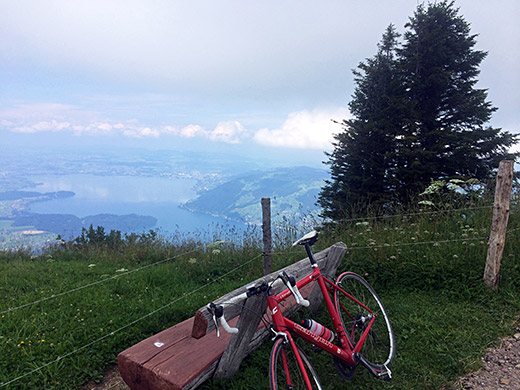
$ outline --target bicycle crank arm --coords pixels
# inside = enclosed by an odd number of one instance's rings
[[[373,367],[364,357],[364,356],[359,353],[354,353],[353,356],[354,360],[358,363],[365,367],[369,372],[377,378],[379,378],[385,380],[391,380],[392,378],[392,374],[390,369],[385,365],[385,369],[380,371],[373,368]]]

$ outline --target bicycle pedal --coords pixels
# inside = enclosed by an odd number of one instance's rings
[[[369,372],[377,378],[385,380],[391,380],[392,378],[392,373],[390,369],[389,369],[387,365],[384,365],[384,370],[379,370],[364,358],[364,356],[359,353],[354,353],[353,356],[355,361],[356,361],[367,369],[369,370]]]
[[[383,380],[388,381],[392,380],[392,373],[390,369],[385,365],[385,371],[384,371],[379,374],[379,378],[380,378]]]

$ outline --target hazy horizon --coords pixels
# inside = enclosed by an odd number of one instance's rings
[[[76,3],[61,0],[50,3],[28,0],[3,2],[0,8],[0,84],[0,132],[3,144],[10,149],[21,150],[30,147],[52,148],[57,150],[108,147],[114,149],[140,148],[196,151],[207,150],[272,159],[283,165],[306,162],[317,167],[325,158],[323,152],[332,149],[332,135],[342,130],[334,121],[348,118],[347,104],[354,89],[352,70],[360,61],[373,56],[386,26],[392,22],[402,34],[406,22],[416,9],[418,0],[363,3],[348,1],[282,3],[273,1],[250,3],[233,0],[218,2],[199,0],[191,2],[166,1],[148,2],[115,0],[108,2],[97,0]],[[515,19],[520,10],[520,3],[513,1],[456,0],[460,13],[471,25],[471,33],[477,34],[477,49],[490,52],[481,65],[478,87],[488,89],[489,99],[498,109],[489,124],[515,133],[519,132],[520,75],[517,70],[520,57],[520,29]]]

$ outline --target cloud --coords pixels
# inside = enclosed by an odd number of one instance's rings
[[[205,132],[204,128],[198,125],[189,125],[180,130],[180,136],[184,137],[185,138],[192,138],[198,135],[205,134]]]
[[[333,121],[340,121],[350,116],[346,108],[319,108],[311,111],[305,110],[291,113],[280,128],[273,129],[264,128],[257,131],[253,138],[258,143],[269,146],[308,149],[330,150],[332,147],[333,135],[341,131],[341,126]]]
[[[55,120],[50,121],[41,121],[28,125],[14,126],[13,129],[15,132],[24,133],[51,132],[56,132],[61,131],[65,129],[69,129],[71,125],[69,122],[59,122]]]
[[[241,143],[241,140],[247,137],[247,132],[245,128],[237,121],[227,121],[225,122],[220,122],[214,130],[209,133],[209,139],[214,141],[218,141],[232,144],[236,144]]]
[[[198,124],[190,124],[185,126],[165,125],[155,126],[148,123],[142,123],[134,119],[116,121],[102,116],[98,113],[86,110],[75,106],[50,103],[40,104],[14,106],[0,111],[0,128],[9,131],[28,134],[51,132],[59,132],[68,133],[74,136],[121,136],[131,138],[142,138],[157,139],[167,137],[179,137],[189,139],[205,139],[215,142],[231,144],[239,144],[250,141],[271,147],[328,150],[332,149],[333,135],[341,131],[343,127],[333,121],[340,121],[350,116],[346,108],[338,107],[317,108],[312,110],[303,110],[291,113],[279,128],[262,128],[256,131],[247,129],[242,123],[236,120],[221,121],[213,128],[206,128]]]
[[[198,125],[190,124],[190,125],[180,128],[173,126],[168,125],[161,128],[161,133],[167,135],[179,136],[185,138],[193,138],[197,136],[204,136],[208,137],[208,133],[202,126]]]
[[[393,20],[388,14],[401,15],[403,6],[411,11],[415,5],[408,0],[400,0],[380,13],[381,4],[369,4],[361,7],[351,2],[319,2],[307,1],[295,3],[270,0],[264,2],[222,1],[179,1],[161,0],[149,2],[134,0],[93,0],[76,2],[57,0],[50,3],[27,0],[3,1],[0,20],[0,58],[14,67],[35,63],[57,71],[74,69],[109,80],[123,80],[129,83],[146,82],[162,86],[167,85],[207,94],[208,88],[215,93],[221,92],[223,83],[248,91],[253,87],[261,90],[267,86],[288,93],[314,80],[320,85],[327,81],[332,70],[340,72],[350,67],[337,59],[349,56],[354,64],[367,55],[355,55],[360,48],[367,50],[364,40],[355,39],[345,42],[345,37],[370,36],[371,52],[386,25]],[[343,23],[344,15],[351,15],[350,23]],[[323,72],[323,64],[327,64],[327,72]],[[405,19],[407,12],[399,19]]]
[[[170,125],[154,126],[140,124],[137,120],[131,119],[124,121],[114,121],[106,118],[100,119],[99,114],[68,105],[46,103],[44,104],[19,105],[0,111],[0,129],[8,130],[12,132],[30,134],[50,132],[68,132],[74,136],[95,135],[115,135],[119,134],[131,138],[157,138],[165,136],[175,136],[185,138],[194,138],[198,137],[208,139],[212,141],[233,144],[238,144],[249,138],[249,133],[239,121],[220,121],[213,130],[209,130],[197,124],[191,124],[183,127],[179,127]]]
[[[142,138],[149,137],[158,138],[161,134],[161,132],[157,129],[152,128],[148,127],[135,127],[133,128],[125,128],[122,132],[125,136],[133,138]]]

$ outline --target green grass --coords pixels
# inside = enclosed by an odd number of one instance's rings
[[[193,315],[195,310],[210,301],[260,276],[262,270],[261,251],[256,233],[243,236],[243,245],[201,245],[188,239],[167,241],[148,236],[141,240],[123,241],[111,247],[104,245],[68,246],[62,249],[50,250],[36,257],[26,252],[0,252],[0,335],[0,379],[4,384],[61,357],[68,356],[3,388],[10,389],[42,388],[49,389],[76,389],[89,380],[100,380],[107,366],[114,363],[118,353],[140,341]],[[483,288],[482,280],[491,216],[490,208],[470,211],[392,218],[349,223],[334,231],[322,232],[315,251],[342,240],[350,248],[341,265],[341,270],[351,270],[364,276],[380,295],[390,316],[396,337],[397,355],[392,367],[394,381],[379,382],[362,369],[357,370],[354,380],[347,383],[339,379],[331,359],[326,353],[308,352],[326,388],[377,389],[438,389],[449,386],[458,376],[477,368],[483,351],[511,330],[520,313],[520,265],[514,255],[520,252],[519,230],[508,234],[502,265],[502,279],[498,294]],[[246,360],[232,382],[207,382],[204,389],[254,389],[267,387],[267,368],[271,343],[267,342]],[[305,256],[303,251],[292,248],[273,258],[273,270]],[[13,310],[6,310],[87,285],[93,285],[68,294]],[[518,209],[511,212],[509,230],[520,227]],[[317,319],[327,325],[326,316],[322,313]],[[142,268],[170,258],[167,262]],[[161,308],[155,315],[146,315]],[[67,355],[88,344],[80,351]]]

